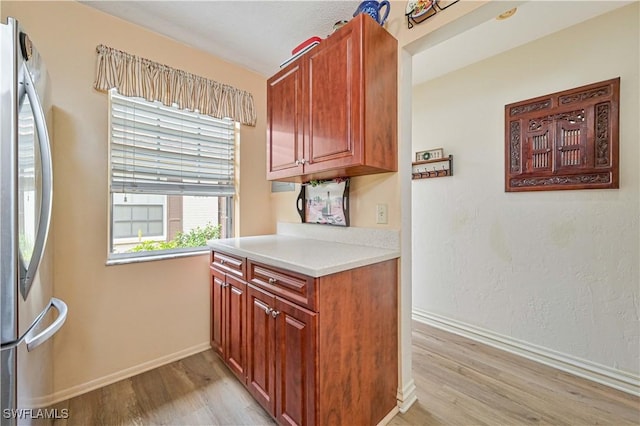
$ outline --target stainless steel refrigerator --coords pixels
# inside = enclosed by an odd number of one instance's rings
[[[62,327],[67,315],[67,304],[53,296],[52,250],[47,248],[52,202],[52,178],[51,149],[48,125],[51,109],[48,99],[48,75],[43,62],[28,35],[15,19],[8,18],[6,24],[0,23],[0,178],[0,276],[1,382],[1,406],[0,421],[2,425],[25,424],[51,414],[38,409],[47,404],[52,392],[52,345],[50,338]]]

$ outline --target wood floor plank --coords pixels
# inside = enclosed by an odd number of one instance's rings
[[[640,425],[640,398],[610,388],[439,329],[416,323],[413,332],[413,373],[419,400],[405,413],[396,415],[388,424],[396,426],[554,425],[580,426],[585,425]],[[53,408],[69,410],[69,418],[55,420],[55,426],[117,425],[275,425],[274,421],[255,401],[243,386],[211,349],[184,359],[57,404]]]
[[[509,424],[549,423],[554,424],[609,424],[613,425],[640,424],[640,400],[636,397],[574,376],[489,346],[422,324],[416,324],[413,339],[414,354],[413,358],[414,376],[428,375],[432,382],[424,383],[426,387],[433,386],[434,381],[444,382],[467,395],[480,399],[493,411],[513,415]],[[517,408],[531,411],[524,418]],[[562,381],[559,376],[567,378]]]

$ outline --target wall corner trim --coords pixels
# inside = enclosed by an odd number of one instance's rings
[[[416,387],[415,383],[412,378],[402,389],[398,388],[397,395],[398,406],[400,413],[406,413],[410,408],[417,400]]]
[[[465,323],[414,308],[412,312],[412,320],[438,328],[508,352],[543,364],[574,375],[633,395],[640,396],[640,376],[599,364],[570,355],[554,351],[550,349],[538,346]]]

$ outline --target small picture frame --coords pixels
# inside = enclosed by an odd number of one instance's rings
[[[444,158],[444,153],[443,148],[436,148],[438,149],[433,149],[422,151],[418,151],[416,154],[416,162],[418,161],[435,160]]]
[[[331,181],[317,182],[302,184],[300,193],[296,201],[296,207],[303,223],[312,223],[349,227],[349,179],[337,179]]]

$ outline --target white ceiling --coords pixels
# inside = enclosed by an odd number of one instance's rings
[[[427,37],[426,49],[413,56],[413,85],[419,84],[426,81],[545,36],[633,2],[633,1],[550,1],[534,0],[523,2],[496,2],[492,10],[499,10],[483,22],[471,28],[460,28],[458,34],[448,34],[440,37],[436,34]],[[498,14],[510,9],[517,5],[516,13],[508,19],[502,20],[494,19]],[[428,37],[444,41],[428,44]]]
[[[313,36],[325,37],[331,33],[334,22],[351,18],[360,1],[333,0],[313,1],[166,1],[131,0],[119,1],[87,0],[82,3],[252,70],[269,77],[279,69],[279,65],[291,56],[291,50],[303,41]],[[627,4],[633,1],[499,1],[495,0],[473,12],[474,16],[464,17],[458,25],[452,24],[425,37],[421,51],[414,56],[413,84],[417,84],[544,36]],[[504,21],[495,20],[496,15],[517,5],[518,9],[514,16]],[[427,21],[418,25],[429,25]]]
[[[299,44],[313,36],[324,38],[331,33],[333,24],[338,21],[351,19],[360,2],[337,0],[311,1],[182,1],[178,0],[170,1],[131,1],[89,0],[82,3],[146,28],[264,75],[271,76],[279,69],[279,65],[289,58],[293,49]]]

